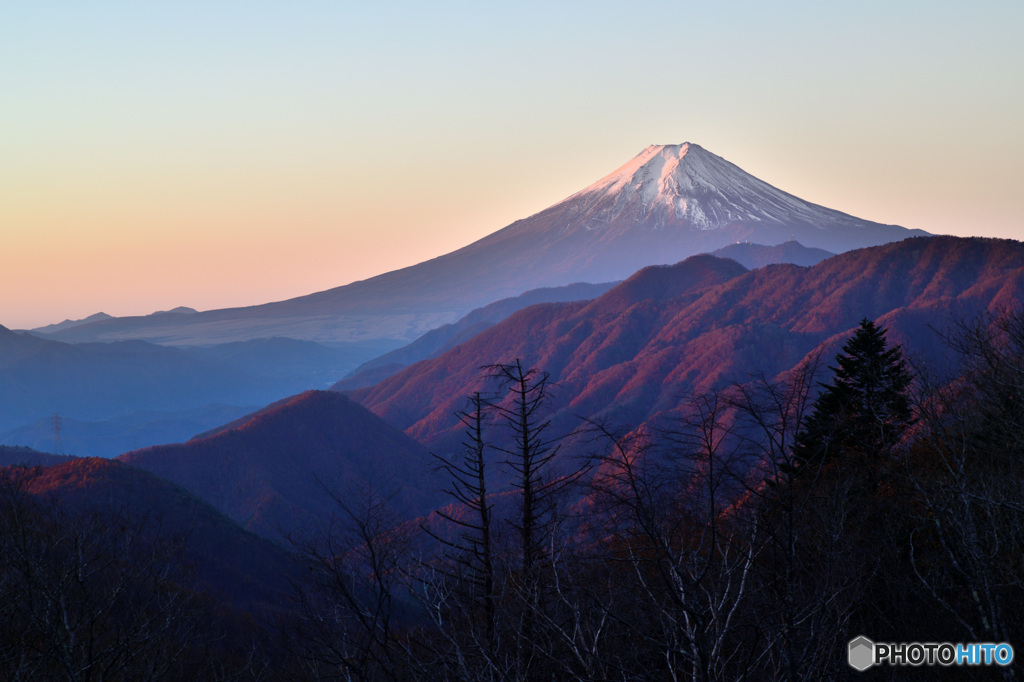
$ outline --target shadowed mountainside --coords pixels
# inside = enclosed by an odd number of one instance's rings
[[[36,450],[29,447],[21,446],[0,445],[0,467],[13,466],[48,466],[65,462],[75,459],[74,456],[53,454]]]
[[[127,519],[144,520],[151,531],[169,535],[180,534],[187,538],[182,563],[194,566],[197,587],[246,610],[272,606],[288,591],[288,578],[294,567],[287,553],[272,543],[245,531],[212,507],[179,487],[150,473],[117,461],[98,458],[72,458],[46,466],[27,477],[27,491],[36,497],[56,499],[69,508],[83,512],[97,512],[123,515]]]
[[[438,487],[427,483],[431,457],[421,445],[338,392],[311,391],[281,401],[185,443],[152,447],[124,454],[119,459],[174,482],[203,499],[247,529],[266,537],[279,538],[335,516],[339,509],[329,490],[356,504],[368,487],[385,496],[394,495],[393,504],[403,512],[414,516],[430,510]]]

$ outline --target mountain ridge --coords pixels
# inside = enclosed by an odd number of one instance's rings
[[[433,505],[434,489],[420,489],[430,468],[430,454],[418,443],[339,392],[309,391],[276,402],[244,417],[204,433],[184,443],[156,446],[123,454],[117,460],[144,469],[178,485],[206,501],[247,530],[277,541],[332,517],[338,510],[335,496],[359,495],[370,488],[383,495],[395,495],[393,502],[414,514],[425,513]]]
[[[681,396],[749,379],[751,372],[773,377],[791,369],[815,351],[832,352],[832,345],[866,316],[890,327],[894,342],[913,341],[917,352],[935,353],[940,340],[927,328],[952,324],[957,317],[968,317],[1024,301],[1024,245],[1020,241],[930,236],[841,254],[809,268],[783,264],[747,271],[738,264],[709,256],[693,257],[674,266],[650,266],[595,300],[584,303],[548,304],[526,308],[446,353],[411,366],[373,386],[349,392],[352,397],[427,446],[443,452],[458,445],[458,429],[452,415],[467,397],[484,386],[479,367],[520,358],[526,364],[549,372],[562,397],[551,409],[564,426],[577,415],[593,419],[613,418],[636,426],[674,408]],[[712,262],[733,263],[733,270],[720,269],[713,278]]]
[[[417,361],[434,357],[469,339],[518,310],[534,303],[592,299],[612,288],[618,281],[600,284],[576,284],[555,288],[531,290],[518,297],[503,299],[474,310],[456,322],[431,330],[411,343],[377,357],[359,366],[344,378],[331,386],[331,390],[348,391],[371,386]],[[736,261],[748,269],[778,263],[790,263],[809,267],[835,254],[819,249],[807,248],[794,240],[775,246],[764,246],[746,242],[730,245],[714,251],[711,255]]]

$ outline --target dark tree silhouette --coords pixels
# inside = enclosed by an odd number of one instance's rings
[[[918,410],[921,416],[920,434],[903,470],[914,500],[906,543],[909,565],[923,592],[923,600],[939,607],[932,612],[950,617],[966,639],[981,641],[1016,641],[1024,630],[1020,619],[1024,598],[1024,468],[1024,312],[960,323],[947,340],[963,364],[959,376],[952,379],[924,376]],[[1003,670],[1004,679],[1013,679],[1013,670]]]
[[[0,587],[4,603],[0,620],[0,678],[23,680],[59,679],[86,682],[90,680],[152,680],[181,679],[189,647],[199,643],[199,623],[194,606],[197,595],[185,586],[189,577],[180,568],[186,538],[163,533],[153,519],[103,507],[94,510],[76,509],[29,493],[28,488],[42,468],[8,467],[0,470]]]
[[[813,410],[797,440],[795,455],[797,468],[823,464],[841,454],[872,460],[890,452],[899,441],[912,419],[907,392],[913,377],[906,367],[900,346],[887,347],[884,328],[865,318],[837,357],[832,381],[814,403]]]
[[[428,534],[447,548],[446,557],[449,563],[442,570],[458,580],[463,587],[461,596],[465,602],[480,604],[483,618],[483,641],[476,644],[487,651],[493,647],[495,632],[495,575],[492,533],[493,504],[488,497],[486,448],[487,444],[484,438],[487,404],[478,391],[469,400],[469,409],[458,414],[460,420],[466,428],[461,459],[451,460],[435,455],[449,479],[449,486],[444,491],[466,514],[437,510],[437,515],[459,528],[457,539],[448,539],[425,527]],[[468,613],[469,618],[474,620],[475,613]]]

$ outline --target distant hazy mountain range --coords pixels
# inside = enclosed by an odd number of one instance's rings
[[[252,340],[209,347],[173,348],[140,341],[71,344],[0,328],[0,444],[19,445],[66,453],[112,457],[133,448],[183,440],[270,402],[312,388],[326,388],[357,365],[380,353],[379,345],[350,344],[341,348],[327,347],[317,343],[285,338]]]
[[[595,298],[613,287],[616,282],[597,284],[577,284],[531,290],[519,296],[500,300],[472,311],[457,321],[430,331],[409,344],[379,356],[359,366],[344,379],[331,386],[332,390],[350,390],[372,385],[408,366],[421,360],[437,356],[472,337],[523,308],[540,303],[588,300]]]
[[[432,329],[454,321],[475,308],[540,287],[555,287],[577,282],[607,282],[626,278],[645,265],[674,263],[695,254],[746,241],[771,246],[795,239],[808,247],[836,252],[889,242],[924,233],[860,219],[804,201],[760,181],[734,165],[695,144],[651,146],[616,171],[561,202],[452,253],[413,266],[333,289],[277,303],[196,313],[181,311],[141,317],[102,319],[49,330],[53,338],[68,341],[103,341],[139,339],[170,345],[201,345],[281,336],[323,342],[365,341],[384,338],[410,341]]]
[[[737,261],[749,269],[753,269],[769,265],[785,263],[807,267],[812,266],[836,254],[823,249],[806,247],[794,240],[782,244],[767,246],[746,242],[732,244],[712,252],[712,255]]]
[[[114,319],[113,316],[100,312],[78,320],[67,319],[62,322],[48,325],[34,329],[33,331],[40,334],[54,334],[80,325],[107,320]]]
[[[189,409],[160,411],[140,410],[106,419],[82,420],[57,414],[56,430],[53,415],[0,432],[0,444],[16,444],[51,453],[72,453],[77,456],[113,457],[124,452],[154,445],[180,442],[259,409],[257,405],[244,406],[210,404]]]

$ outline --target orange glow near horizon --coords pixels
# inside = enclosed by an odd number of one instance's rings
[[[814,9],[786,2],[731,11],[723,6],[687,6],[643,0],[629,11],[601,2],[581,8],[527,2],[510,8],[441,3],[351,7],[317,2],[287,8],[266,1],[143,7],[115,2],[42,11],[29,3],[0,10],[0,59],[13,67],[0,72],[5,101],[0,116],[0,326],[30,328],[103,311],[115,315],[142,314],[183,305],[199,309],[259,304],[331,288],[439,256],[545,208],[608,174],[650,144],[694,142],[786,192],[860,217],[940,233],[1021,238],[1024,182],[1024,90],[1017,87],[1024,60],[1014,29],[1024,23],[1024,4],[982,10],[915,0],[895,6]]]

